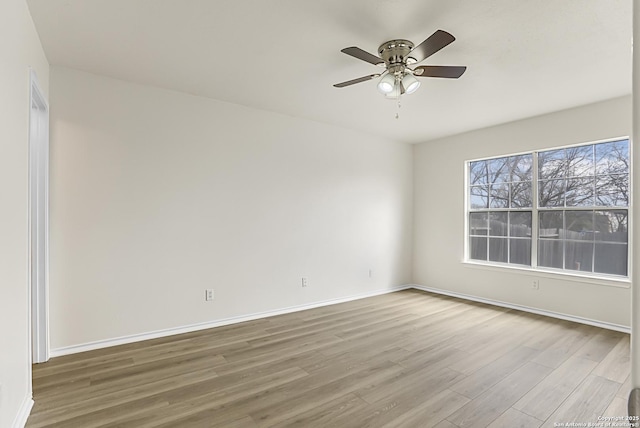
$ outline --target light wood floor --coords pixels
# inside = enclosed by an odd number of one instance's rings
[[[33,368],[35,406],[26,427],[226,427],[386,427],[393,428],[510,427],[553,427],[555,422],[594,422],[598,416],[624,416],[629,388],[629,335],[549,318],[411,290],[341,304],[187,334],[56,358]]]

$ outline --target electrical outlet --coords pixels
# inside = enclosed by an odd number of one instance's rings
[[[370,269],[368,271],[368,277],[371,278],[373,277],[373,271],[374,270]]]
[[[539,290],[539,280],[535,279],[537,280],[533,280],[531,284],[531,288],[535,290]]]
[[[307,287],[309,285],[309,281],[307,277],[302,277],[301,280],[301,286],[303,287]]]
[[[208,301],[213,301],[214,299],[214,290],[212,289],[206,289],[205,292],[205,300]]]

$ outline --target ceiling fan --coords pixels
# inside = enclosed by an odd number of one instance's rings
[[[391,40],[381,44],[378,50],[378,57],[357,47],[342,48],[341,52],[374,65],[387,68],[384,72],[373,74],[332,85],[335,87],[340,88],[367,81],[379,77],[378,90],[391,99],[397,99],[404,93],[410,94],[416,91],[421,84],[416,77],[459,78],[466,70],[466,66],[434,66],[424,65],[411,68],[412,64],[417,64],[434,54],[454,41],[455,37],[443,30],[438,30],[416,47],[410,40],[401,39]]]

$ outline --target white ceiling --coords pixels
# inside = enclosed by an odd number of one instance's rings
[[[386,136],[390,139],[414,143],[628,94],[631,90],[631,0],[295,0],[27,0],[49,63],[139,83],[152,85]],[[378,72],[378,68],[339,52],[343,47],[356,46],[373,53],[383,41],[403,37],[418,44],[439,28],[454,34],[456,41],[421,64],[466,65],[468,70],[459,80],[424,78],[417,93],[403,96],[399,119],[395,120],[396,104],[377,93],[375,80],[338,90],[331,84]]]

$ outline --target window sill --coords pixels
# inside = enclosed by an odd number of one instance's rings
[[[540,269],[535,269],[528,267],[477,262],[473,261],[464,260],[461,262],[465,268],[488,270],[500,272],[513,271],[527,275],[542,278],[549,278],[549,279],[570,281],[621,288],[630,288],[631,284],[630,278],[622,277],[587,275],[578,273]]]

